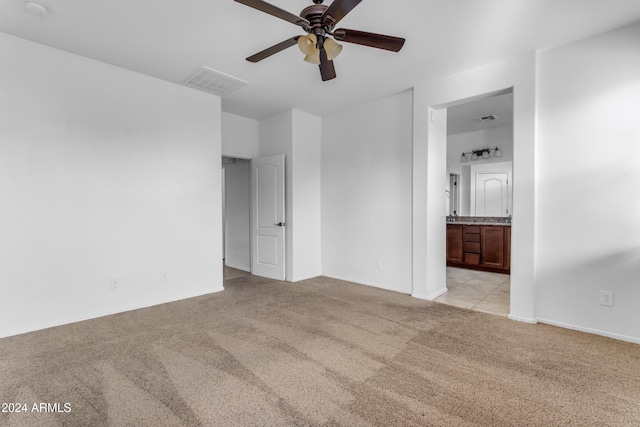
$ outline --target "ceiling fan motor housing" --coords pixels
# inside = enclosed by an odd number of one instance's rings
[[[315,34],[319,36],[323,36],[332,30],[331,26],[324,23],[322,18],[328,6],[323,5],[319,4],[315,4],[306,8],[301,11],[300,16],[310,22],[309,28],[304,28],[307,32]]]

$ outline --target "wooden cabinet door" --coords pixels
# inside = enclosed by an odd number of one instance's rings
[[[506,235],[506,228],[501,226],[484,226],[481,230],[481,244],[482,248],[481,253],[482,254],[481,265],[485,267],[504,269],[509,267],[506,263],[505,253],[506,245],[505,239]]]
[[[463,263],[463,225],[452,225],[448,224],[447,227],[446,239],[447,245],[446,251],[447,257],[447,262],[456,263]]]

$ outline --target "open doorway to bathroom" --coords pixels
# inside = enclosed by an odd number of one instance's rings
[[[507,317],[510,310],[510,260],[511,256],[510,229],[513,200],[513,96],[511,89],[447,107],[447,179],[446,184],[447,210],[447,292],[435,300],[439,302]]]

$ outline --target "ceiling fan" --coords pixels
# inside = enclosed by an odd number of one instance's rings
[[[396,37],[348,29],[334,29],[335,25],[349,13],[349,12],[363,0],[334,0],[330,6],[323,5],[323,0],[313,0],[314,4],[302,10],[299,16],[293,14],[261,0],[234,0],[240,3],[282,19],[299,26],[306,31],[306,35],[293,37],[246,58],[250,62],[258,62],[296,44],[305,55],[305,61],[319,65],[322,81],[330,80],[336,77],[333,61],[342,50],[342,46],[334,40],[367,46],[397,52],[403,47],[405,39]]]

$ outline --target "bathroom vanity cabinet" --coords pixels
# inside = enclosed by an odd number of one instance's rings
[[[455,223],[447,225],[446,241],[447,245],[447,266],[451,266],[503,273],[510,273],[511,234],[511,225],[498,225],[475,223],[464,224]]]

